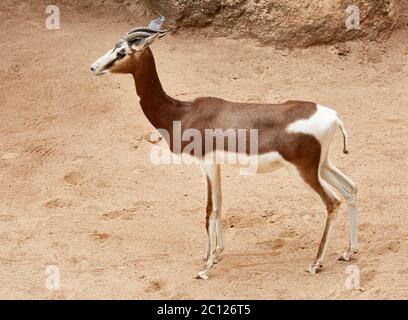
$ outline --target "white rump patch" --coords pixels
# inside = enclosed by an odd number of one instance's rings
[[[317,110],[310,118],[298,120],[288,125],[286,129],[288,133],[302,133],[312,135],[323,145],[326,141],[329,134],[333,132],[337,122],[337,116],[336,111],[324,106],[317,105]]]

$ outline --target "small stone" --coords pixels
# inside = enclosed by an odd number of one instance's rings
[[[342,57],[346,56],[350,53],[350,49],[348,45],[344,43],[339,43],[334,46],[334,50],[337,55]]]

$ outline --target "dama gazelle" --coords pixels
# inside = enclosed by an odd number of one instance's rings
[[[337,190],[346,200],[348,205],[349,233],[349,247],[338,260],[349,261],[353,253],[357,253],[358,248],[357,235],[357,226],[356,185],[329,161],[329,150],[336,128],[340,128],[343,136],[344,146],[343,152],[347,153],[347,134],[342,122],[333,110],[315,103],[300,101],[289,101],[279,104],[230,102],[222,99],[210,97],[201,97],[191,101],[179,101],[168,96],[164,91],[158,77],[153,55],[148,45],[167,34],[168,30],[161,30],[164,18],[160,17],[145,27],[133,28],[109,51],[92,64],[91,69],[98,76],[109,72],[116,73],[132,74],[143,112],[155,128],[166,130],[169,134],[168,143],[170,150],[174,152],[172,140],[173,122],[180,121],[182,131],[193,129],[203,134],[206,129],[236,130],[240,129],[249,130],[256,129],[258,133],[258,153],[255,157],[258,163],[258,173],[269,172],[284,166],[293,175],[301,180],[321,198],[327,210],[326,222],[316,258],[307,270],[314,274],[321,269],[330,236],[341,201],[333,189]],[[200,158],[199,161],[206,177],[207,189],[206,224],[208,243],[205,267],[198,273],[197,278],[207,279],[210,268],[219,261],[219,256],[224,248],[221,226],[221,187],[220,164],[215,162],[209,163]],[[225,145],[221,151],[216,144],[209,153],[223,152],[228,151]],[[201,156],[208,155],[208,150],[204,150]]]

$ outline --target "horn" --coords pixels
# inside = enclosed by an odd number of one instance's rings
[[[171,30],[155,30],[147,28],[141,27],[139,28],[135,28],[131,30],[128,32],[127,33],[124,38],[128,41],[133,39],[137,37],[145,37],[145,38],[158,33],[160,38],[162,37],[170,31]]]
[[[127,36],[128,35],[132,33],[142,31],[140,32],[157,33],[166,33],[171,30],[169,29],[161,30],[157,29],[153,29],[146,27],[136,27],[138,28],[131,29],[131,30],[127,32]]]
[[[157,31],[160,33],[158,37],[160,38],[164,36],[169,32],[172,32],[172,29],[165,29],[167,30],[163,30]]]
[[[136,38],[139,37],[147,38],[148,37],[152,35],[151,33],[143,31],[135,31],[130,34],[129,33],[124,36],[126,37],[124,37],[126,41],[131,41]]]
[[[158,30],[157,30],[145,27],[137,27],[135,28],[134,28],[127,32],[127,36],[128,35],[132,33],[141,31],[144,32],[154,33],[160,31]]]

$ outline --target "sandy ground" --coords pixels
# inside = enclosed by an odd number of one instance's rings
[[[315,255],[323,227],[324,209],[320,201],[282,171],[266,175],[241,177],[235,169],[226,167],[223,171],[225,250],[222,261],[212,271],[208,282],[193,279],[203,264],[202,258],[205,239],[205,185],[199,169],[195,166],[167,165],[155,166],[149,160],[150,145],[144,137],[153,129],[140,110],[131,76],[94,77],[89,70],[89,64],[110,48],[133,23],[105,16],[71,15],[63,20],[62,30],[47,31],[44,27],[45,14],[26,14],[22,5],[17,14],[1,21],[0,121],[0,298],[57,299],[125,298],[216,299],[232,298],[255,299],[341,299],[408,298],[407,178],[408,124],[407,108],[408,96],[408,32],[399,30],[386,43],[353,43],[347,56],[338,56],[333,46],[287,51],[258,46],[256,42],[183,35],[168,36],[153,46],[160,77],[168,93],[182,100],[201,95],[212,95],[240,101],[283,101],[287,99],[307,99],[333,107],[342,117],[350,133],[351,155],[343,155],[341,137],[338,133],[332,151],[332,161],[359,184],[360,253],[352,263],[360,269],[362,290],[348,290],[345,285],[347,264],[335,261],[347,245],[347,217],[345,203],[341,208],[324,269],[319,275],[312,275],[305,272]],[[60,291],[50,291],[45,287],[46,267],[56,265],[60,269],[61,287]]]

